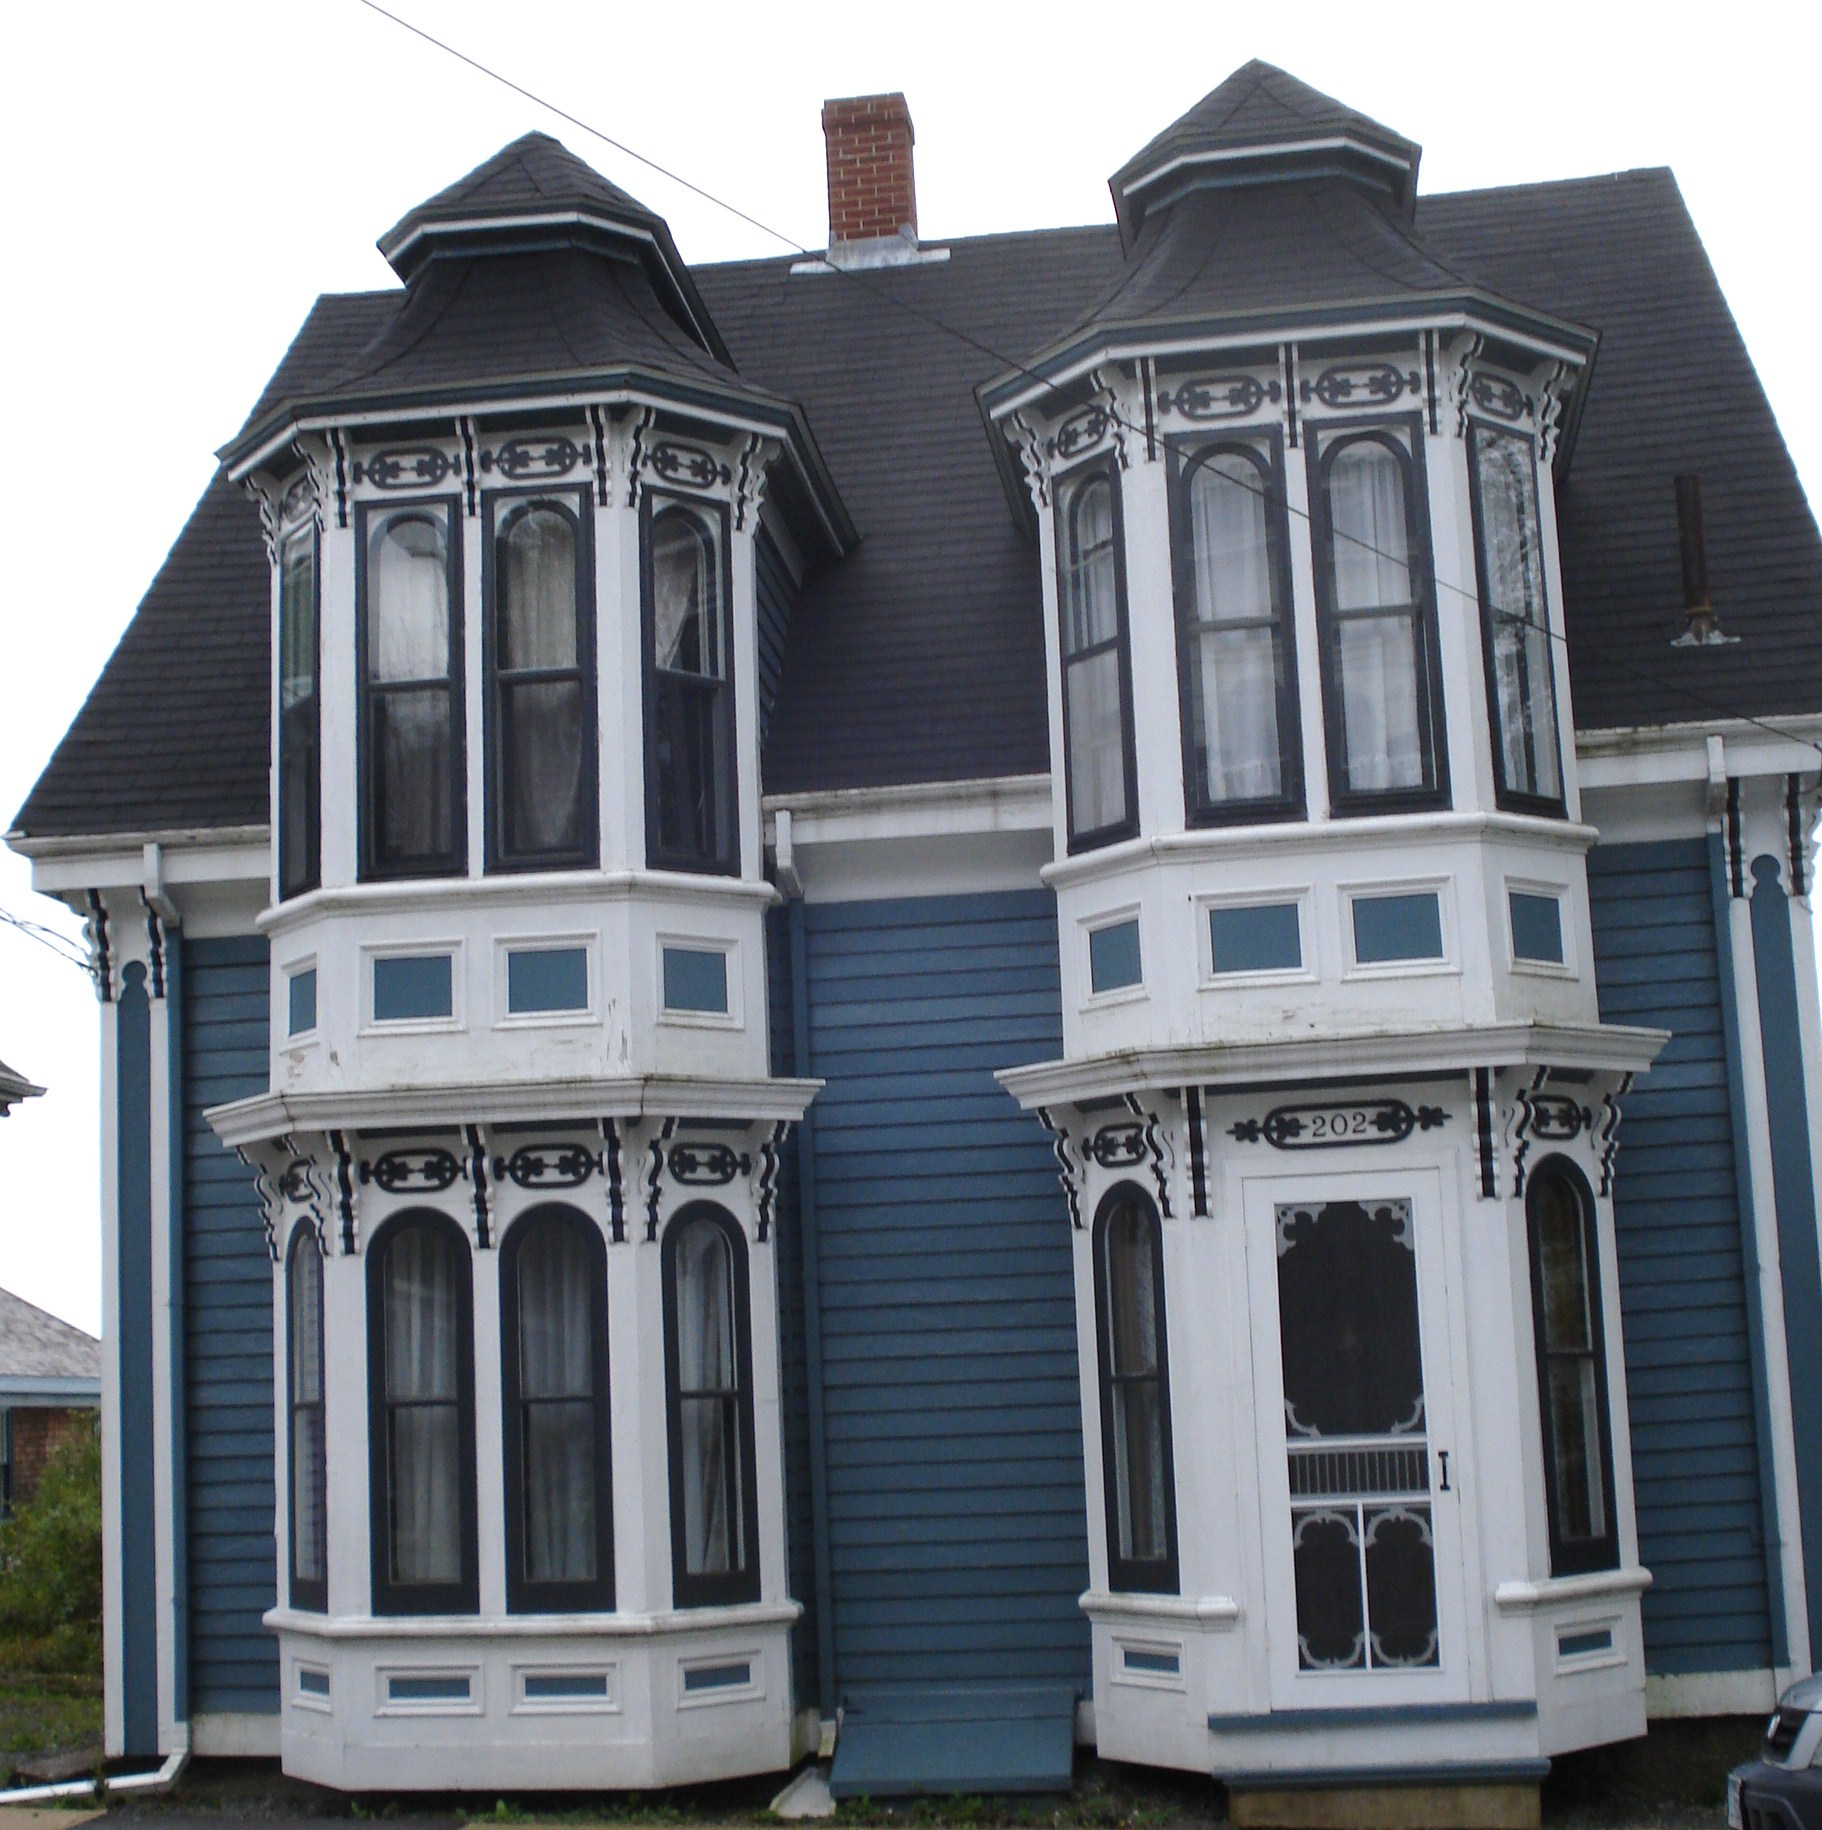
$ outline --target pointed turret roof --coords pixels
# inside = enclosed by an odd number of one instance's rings
[[[1387,195],[1408,215],[1414,204],[1420,146],[1271,64],[1255,59],[1244,65],[1158,135],[1109,181],[1124,240],[1131,245],[1148,212],[1190,189],[1276,182],[1295,177],[1341,176]]]

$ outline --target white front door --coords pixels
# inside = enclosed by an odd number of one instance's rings
[[[1439,1177],[1433,1171],[1377,1172],[1247,1180],[1246,1207],[1263,1545],[1274,1708],[1454,1700],[1467,1696],[1459,1479]]]

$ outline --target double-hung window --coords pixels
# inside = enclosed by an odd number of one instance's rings
[[[1309,447],[1331,801],[1338,813],[1369,813],[1443,804],[1447,798],[1447,765],[1418,426],[1404,421],[1367,427],[1310,427]]]
[[[1619,1551],[1613,1496],[1612,1453],[1594,1204],[1584,1177],[1563,1158],[1543,1161],[1532,1174],[1526,1195],[1540,1407],[1552,1574],[1559,1576],[1617,1567]]]
[[[471,1270],[468,1242],[458,1226],[439,1213],[412,1210],[384,1223],[368,1248],[369,1410],[370,1500],[372,1511],[372,1604],[375,1614],[472,1613],[478,1610]]]
[[[726,509],[647,494],[644,498],[644,558],[647,856],[651,866],[730,875],[739,871],[734,687]]]
[[[1562,812],[1564,804],[1534,442],[1525,433],[1473,421],[1469,428],[1469,457],[1486,675],[1499,805],[1535,812]]]
[[[487,657],[490,680],[488,770],[488,864],[493,869],[591,867],[597,858],[590,520],[586,492],[547,495],[494,495],[488,499]]]
[[[362,503],[358,510],[361,677],[362,876],[392,878],[460,873],[465,859],[461,661],[456,520],[450,502],[428,502],[394,508]]]
[[[1093,1245],[1101,1383],[1101,1426],[1110,1589],[1117,1591],[1176,1592],[1178,1574],[1161,1232],[1156,1207],[1139,1189],[1125,1184],[1107,1194],[1095,1219]]]
[[[1294,645],[1290,614],[1285,499],[1275,435],[1269,439],[1237,439],[1173,450],[1173,549],[1186,802],[1192,825],[1293,815],[1301,811],[1302,787]]]
[[[501,1253],[502,1331],[508,1608],[516,1612],[598,1611],[613,1608],[605,1250],[597,1226],[575,1209],[553,1205],[529,1212],[509,1230]]]
[[[1136,775],[1118,477],[1111,465],[1097,462],[1063,480],[1057,491],[1056,534],[1066,792],[1069,850],[1083,850],[1127,836],[1137,831]]]
[[[314,1232],[307,1222],[296,1227],[288,1252],[286,1285],[289,1525],[289,1597],[292,1607],[324,1612],[327,1606],[327,1536],[323,1310],[323,1259]]]
[[[285,534],[279,547],[278,792],[278,875],[281,900],[315,888],[320,880],[320,752],[318,535],[312,523]]]
[[[683,1209],[671,1222],[661,1247],[667,1382],[674,1605],[679,1608],[758,1600],[760,1589],[747,1255],[744,1235],[724,1210],[702,1202]]]

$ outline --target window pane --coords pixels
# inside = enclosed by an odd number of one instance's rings
[[[1590,1351],[1593,1344],[1587,1285],[1583,1215],[1574,1189],[1559,1175],[1552,1175],[1538,1190],[1536,1228],[1540,1265],[1545,1346],[1548,1353]]]
[[[574,668],[578,663],[577,561],[575,528],[569,517],[553,508],[533,507],[513,518],[503,541],[499,571],[501,595],[498,666],[503,670]]]
[[[1279,708],[1283,669],[1277,629],[1269,626],[1237,629],[1205,628],[1196,636],[1189,670],[1196,779],[1193,790],[1202,804],[1276,797],[1284,793]]]
[[[706,859],[716,858],[721,852],[718,785],[722,772],[722,721],[719,714],[717,687],[661,674],[655,684],[654,756],[659,846],[665,852]]]
[[[1563,1542],[1601,1538],[1607,1534],[1606,1510],[1599,1454],[1600,1430],[1598,1386],[1593,1356],[1551,1357],[1548,1380],[1558,1537]]]
[[[585,778],[584,691],[580,679],[500,684],[503,850],[517,856],[581,851],[587,847],[586,820],[589,800]]]
[[[1061,587],[1063,603],[1063,643],[1066,656],[1115,638],[1118,627],[1116,562],[1111,480],[1099,475],[1078,486],[1068,499]]]
[[[1158,1371],[1153,1230],[1148,1218],[1135,1204],[1127,1203],[1110,1216],[1105,1231],[1106,1275],[1109,1308],[1108,1329],[1112,1373],[1117,1377],[1134,1374],[1154,1374]]]
[[[1120,655],[1111,648],[1084,660],[1068,663],[1064,672],[1069,759],[1071,825],[1075,833],[1095,832],[1124,822],[1127,815],[1125,785]]]
[[[395,1408],[390,1416],[391,1579],[398,1584],[454,1583],[460,1580],[460,1505],[458,1409],[454,1403]]]
[[[707,1220],[689,1223],[676,1243],[673,1261],[685,1569],[690,1575],[736,1572],[744,1565],[744,1539],[739,1525],[742,1483],[732,1247],[720,1227]]]
[[[675,1259],[680,1391],[686,1393],[730,1391],[736,1389],[732,1264],[729,1242],[719,1227],[705,1220],[691,1224],[678,1243]]]
[[[579,1222],[546,1219],[534,1222],[516,1258],[519,1302],[520,1387],[523,1399],[593,1398],[593,1325],[595,1276],[589,1244]]]
[[[440,1230],[419,1225],[395,1233],[387,1248],[385,1271],[386,1394],[388,1402],[456,1401],[458,1382],[458,1286],[453,1244]]]
[[[1089,936],[1090,994],[1099,994],[1141,984],[1143,977],[1139,924],[1135,919],[1092,930]]]
[[[323,1410],[320,1404],[295,1409],[292,1420],[291,1525],[293,1573],[302,1583],[320,1583],[326,1580],[326,1515],[324,1485],[325,1453]]]
[[[437,1228],[413,1225],[393,1235],[386,1248],[383,1283],[392,1580],[401,1583],[457,1582],[461,1577],[461,1513],[458,1328],[463,1324],[454,1243]]]
[[[1368,439],[1349,443],[1335,455],[1328,468],[1327,485],[1337,608],[1343,611],[1409,605],[1414,601],[1409,565],[1404,466],[1387,445]]]
[[[370,741],[377,770],[377,857],[382,864],[432,863],[453,852],[452,762],[449,693],[446,687],[386,691],[372,701]]]
[[[1345,767],[1348,790],[1358,792],[1423,786],[1425,774],[1421,743],[1417,682],[1417,635],[1414,617],[1404,615],[1354,619],[1341,622],[1336,633],[1346,748]]]
[[[592,1403],[583,1401],[529,1403],[525,1408],[523,1439],[525,1494],[525,1575],[533,1582],[591,1582],[597,1574],[595,1507],[595,1426]]]
[[[280,618],[280,709],[289,709],[314,695],[317,665],[315,540],[313,533],[306,531],[292,535],[284,545],[281,560]]]
[[[734,1405],[719,1398],[685,1397],[680,1400],[680,1415],[686,1572],[692,1575],[729,1573],[742,1567],[741,1547],[735,1514],[739,1484],[737,1419]]]
[[[718,573],[713,540],[708,530],[684,510],[668,510],[654,517],[651,530],[653,605],[653,653],[658,669],[715,678],[723,677],[718,608]]]
[[[369,537],[367,591],[368,641],[368,678],[376,682],[443,679],[448,675],[450,656],[447,545],[443,521],[420,513],[394,515],[375,524]]]
[[[1113,1393],[1114,1457],[1120,1558],[1136,1561],[1156,1561],[1167,1557],[1162,1401],[1160,1387],[1156,1378],[1119,1384]]]
[[[1273,603],[1265,493],[1266,477],[1257,465],[1238,452],[1224,452],[1196,463],[1189,494],[1198,621],[1206,623],[1273,616]]]
[[[323,1395],[321,1348],[321,1256],[313,1242],[302,1238],[293,1249],[291,1261],[289,1335],[291,1354],[291,1394],[294,1405],[319,1402]]]

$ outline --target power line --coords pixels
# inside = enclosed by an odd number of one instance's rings
[[[814,250],[715,193],[685,177],[374,1],[359,0],[360,4],[530,102],[574,126],[829,271],[1028,380],[1048,387],[1049,379],[926,308],[868,281],[863,273],[829,260],[825,251]],[[1613,648],[1583,635],[1578,640],[1616,668],[1655,688],[1678,695],[1693,704],[1776,737],[1822,753],[1822,744],[1731,708],[1721,701],[1637,666]],[[1330,527],[1331,536],[1409,570],[1411,560],[1385,551],[1361,537]],[[1484,611],[1480,593],[1437,575],[1433,565],[1427,570],[1431,584]],[[1510,618],[1516,623],[1568,647],[1568,634],[1528,618]],[[1148,438],[1146,431],[1111,406],[1105,409],[1110,422],[1135,437]],[[1291,503],[1287,497],[1275,504],[1287,514],[1314,526],[1310,512]],[[1268,489],[1230,478],[1271,505],[1274,500]]]
[[[60,958],[86,972],[91,969],[87,956],[68,935],[42,924],[28,920],[0,906],[0,923],[12,928],[56,954]]]

